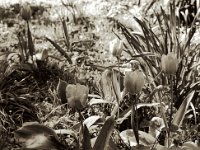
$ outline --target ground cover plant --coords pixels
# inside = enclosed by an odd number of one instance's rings
[[[129,150],[133,149],[162,150],[180,150],[184,149],[195,150],[200,149],[200,100],[199,96],[200,84],[200,45],[198,39],[200,32],[199,24],[200,14],[199,1],[180,1],[163,3],[162,7],[156,8],[159,2],[153,1],[149,3],[144,1],[132,2],[127,1],[119,2],[95,1],[90,5],[100,8],[100,14],[96,13],[95,17],[88,13],[87,1],[61,1],[60,6],[46,4],[34,5],[30,3],[22,3],[0,8],[2,29],[0,51],[0,149],[5,150],[9,149],[62,150],[91,150],[115,150],[120,149]],[[129,14],[134,6],[134,12],[141,8],[140,15]],[[105,9],[107,13],[106,17],[99,17],[105,13]],[[86,6],[86,11],[81,6]]]

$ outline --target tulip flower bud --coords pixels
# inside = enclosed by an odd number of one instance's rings
[[[31,18],[32,13],[31,8],[29,5],[26,5],[22,7],[21,12],[22,19],[26,20],[24,21],[29,21]]]
[[[128,93],[129,92],[131,94],[136,94],[140,92],[145,83],[145,82],[144,78],[143,73],[138,70],[134,70],[136,71],[131,71],[126,73],[125,76],[124,81],[124,85]]]
[[[169,75],[173,75],[177,73],[176,72],[178,68],[178,60],[175,54],[176,53],[169,52],[171,53],[169,53],[166,55],[162,55],[161,62],[161,67],[164,72]]]
[[[84,108],[86,105],[89,92],[89,91],[88,87],[87,87],[83,85],[78,84],[74,85],[75,84],[69,84],[66,88],[66,95],[68,102],[68,103],[71,108],[80,109]]]
[[[109,46],[110,52],[111,52],[113,56],[117,57],[121,57],[120,56],[122,52],[122,41],[116,38],[117,39],[115,39],[111,41]]]

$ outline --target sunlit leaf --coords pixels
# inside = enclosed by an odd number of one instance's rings
[[[89,102],[88,104],[91,106],[91,105],[102,104],[107,104],[112,103],[112,102],[101,99],[92,98]]]
[[[93,116],[95,115],[91,116],[84,120],[83,123],[84,124],[88,127],[86,128],[89,128],[98,121],[101,117],[99,116]]]

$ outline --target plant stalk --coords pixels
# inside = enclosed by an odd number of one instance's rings
[[[139,144],[139,140],[138,125],[138,119],[137,104],[137,96],[136,95],[132,95],[134,96],[134,100],[132,101],[132,105],[131,120],[131,125],[136,139],[138,146]]]
[[[173,75],[170,75],[170,94],[171,98],[170,103],[170,114],[169,118],[170,116],[169,120],[169,124],[168,137],[168,147],[169,147],[171,142],[170,141],[170,136],[172,124],[173,109],[173,103],[174,99],[173,92]]]

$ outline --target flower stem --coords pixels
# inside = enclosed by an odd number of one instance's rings
[[[168,148],[170,145],[170,135],[172,123],[173,109],[173,103],[174,99],[173,92],[173,75],[170,75],[170,93],[171,97],[170,106],[170,114],[169,118],[170,116],[169,120],[169,124],[168,139]]]
[[[137,96],[135,95],[133,95],[134,99],[132,102],[132,106],[131,119],[131,124],[136,140],[138,145],[139,145],[139,141],[138,126],[138,118],[137,114],[138,116],[137,109]]]
[[[118,79],[119,83],[119,87],[120,89],[121,82],[120,81],[120,69],[119,64],[120,66],[120,61],[119,57],[117,57],[118,65],[119,76],[116,77],[119,77]],[[118,108],[117,118],[119,118],[119,114],[120,106],[120,100],[117,100]],[[121,92],[121,89],[120,90]]]
[[[78,147],[79,149],[82,142],[83,128],[83,119],[84,121],[83,115],[82,115],[80,110],[79,109],[77,110],[79,115],[80,121],[81,127],[80,125],[79,139],[79,143]]]

